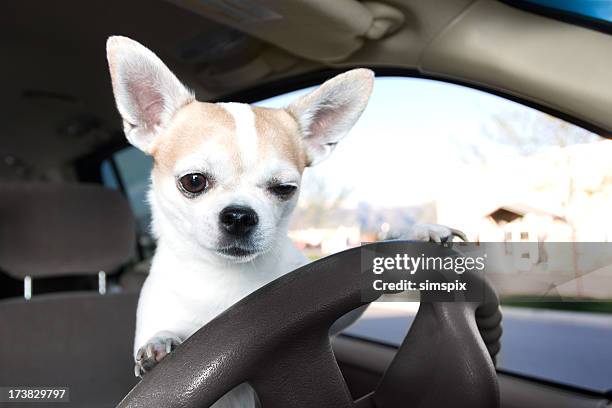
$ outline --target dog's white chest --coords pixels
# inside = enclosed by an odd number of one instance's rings
[[[306,259],[292,247],[284,249],[281,256],[249,263],[228,265],[224,267],[207,264],[187,259],[181,259],[165,248],[159,247],[149,275],[142,290],[138,305],[135,350],[150,338],[162,331],[170,331],[184,340],[218,315],[249,294],[282,275],[306,263]]]

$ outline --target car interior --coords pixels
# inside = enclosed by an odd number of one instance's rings
[[[461,342],[445,347],[447,367],[424,363],[443,348],[425,335],[441,314],[467,314],[452,307],[419,311],[418,325],[402,347],[345,333],[332,339],[333,357],[343,377],[336,379],[328,363],[306,363],[323,348],[304,332],[289,353],[272,347],[284,332],[253,320],[256,309],[281,319],[304,319],[315,332],[326,333],[333,320],[357,305],[355,289],[322,290],[314,299],[296,295],[292,305],[300,309],[308,301],[339,305],[325,318],[275,309],[273,289],[263,301],[252,299],[236,308],[234,321],[226,319],[207,326],[181,355],[140,382],[134,375],[132,350],[138,295],[150,263],[151,245],[141,233],[142,226],[119,177],[114,188],[105,183],[104,162],[116,173],[116,163],[108,158],[128,146],[114,102],[105,55],[105,42],[109,35],[121,34],[138,40],[156,52],[201,101],[231,101],[251,103],[318,84],[338,73],[354,67],[369,67],[379,76],[426,78],[477,89],[539,110],[608,139],[612,134],[612,41],[610,25],[509,0],[385,0],[381,1],[235,0],[179,0],[83,2],[26,2],[9,0],[2,3],[1,32],[3,95],[0,131],[0,387],[70,386],[70,403],[56,406],[114,407],[137,385],[122,406],[206,406],[239,382],[248,368],[264,406],[342,406],[375,407],[497,406],[505,408],[534,407],[612,407],[612,372],[608,391],[595,391],[500,370],[492,371],[497,349],[499,318],[473,307]],[[295,375],[277,390],[265,379],[290,366]],[[218,371],[207,371],[220,355],[231,355],[233,348],[244,351],[243,360],[224,362]],[[308,285],[305,268],[299,280],[279,282],[300,294],[299,282]],[[348,270],[354,259],[340,258],[329,269]],[[450,342],[462,319],[446,321]],[[412,355],[400,364],[392,361],[412,346]],[[236,340],[223,343],[223,333],[236,331]],[[250,332],[238,330],[238,324],[254,325]],[[496,320],[492,327],[481,322],[486,317]],[[339,397],[340,382],[350,394]],[[280,392],[286,397],[265,403]],[[31,404],[8,403],[8,408]]]

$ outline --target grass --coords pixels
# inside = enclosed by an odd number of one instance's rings
[[[557,300],[540,300],[543,298],[535,299],[530,297],[514,296],[512,297],[506,297],[501,299],[501,304],[507,306],[543,309],[547,309],[567,311],[587,312],[598,313],[605,313],[612,314],[612,301],[605,301],[578,299],[565,298],[561,301]]]

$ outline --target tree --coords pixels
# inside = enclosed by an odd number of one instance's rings
[[[491,122],[483,126],[483,134],[492,140],[511,149],[519,156],[530,156],[554,147],[561,147],[563,151],[568,178],[567,183],[567,195],[562,204],[564,221],[571,227],[574,253],[573,260],[573,267],[576,278],[577,295],[582,297],[582,285],[578,263],[578,254],[576,250],[577,228],[572,212],[572,205],[576,197],[577,192],[575,178],[572,169],[574,156],[571,151],[564,149],[572,145],[599,141],[601,137],[582,128],[544,113],[529,109],[521,109],[513,111],[500,113],[492,117]],[[483,164],[488,164],[486,155],[473,153],[472,156],[479,159]]]

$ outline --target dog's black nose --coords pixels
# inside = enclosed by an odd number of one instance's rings
[[[220,223],[222,228],[229,234],[237,236],[244,236],[250,233],[258,223],[258,217],[256,212],[252,208],[241,206],[228,206],[221,211],[220,216]]]

